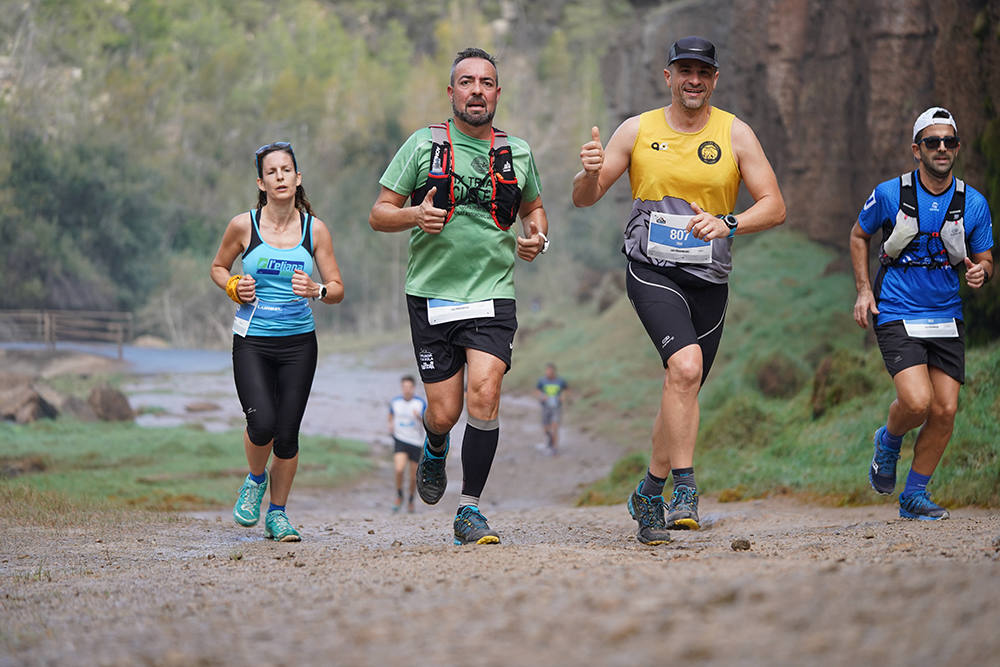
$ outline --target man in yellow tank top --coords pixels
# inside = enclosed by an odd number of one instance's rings
[[[720,76],[713,43],[699,37],[685,37],[672,44],[664,76],[672,97],[671,104],[624,120],[604,148],[597,127],[592,128],[592,139],[581,148],[582,169],[573,180],[573,201],[578,208],[595,204],[627,169],[633,194],[633,206],[626,223],[623,251],[627,258],[626,282],[629,298],[660,355],[665,371],[661,403],[652,432],[652,454],[647,474],[627,501],[629,512],[638,523],[637,540],[650,545],[670,542],[669,529],[699,529],[693,458],[699,422],[698,393],[718,350],[727,302],[733,236],[763,231],[785,221],[785,205],[773,171],[753,130],[736,116],[708,104]],[[755,203],[735,216],[733,212],[741,180]],[[669,504],[662,495],[668,472],[675,483]]]

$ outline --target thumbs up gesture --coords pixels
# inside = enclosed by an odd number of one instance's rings
[[[442,230],[446,221],[447,211],[434,206],[433,200],[437,189],[436,186],[430,189],[419,206],[416,207],[417,223],[421,230],[430,234],[439,234]]]
[[[986,275],[986,271],[984,265],[980,263],[975,263],[968,257],[964,257],[964,263],[966,268],[965,279],[970,288],[977,289],[981,287],[985,283]]]
[[[545,235],[538,230],[538,226],[534,220],[522,221],[527,236],[523,237],[518,236],[516,240],[517,246],[517,254],[521,259],[531,262],[542,250],[546,240]]]
[[[600,136],[599,128],[595,126],[591,129],[592,135],[591,140],[583,145],[580,152],[581,162],[584,170],[588,176],[596,176],[600,171],[604,161],[604,151]]]

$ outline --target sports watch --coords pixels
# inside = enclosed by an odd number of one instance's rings
[[[720,215],[719,217],[727,226],[729,230],[728,237],[733,237],[735,233],[738,226],[738,221],[734,214],[727,214],[725,215]]]
[[[318,297],[314,297],[321,300],[325,298],[326,297],[328,292],[326,284],[321,284],[320,289],[320,291]]]

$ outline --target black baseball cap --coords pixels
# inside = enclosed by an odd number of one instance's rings
[[[671,47],[669,52],[667,66],[678,60],[687,59],[692,59],[707,63],[718,70],[715,46],[710,42],[703,38],[695,36],[689,36],[677,40]]]

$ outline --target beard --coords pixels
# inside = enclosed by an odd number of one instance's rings
[[[939,166],[934,160],[935,155],[933,154],[926,157],[922,155],[921,161],[930,174],[940,178],[946,178],[951,171],[954,164],[954,158],[950,159],[947,164],[947,166]]]
[[[494,118],[495,110],[476,114],[472,114],[459,109],[453,104],[453,112],[455,117],[472,126],[477,127],[490,124]]]

